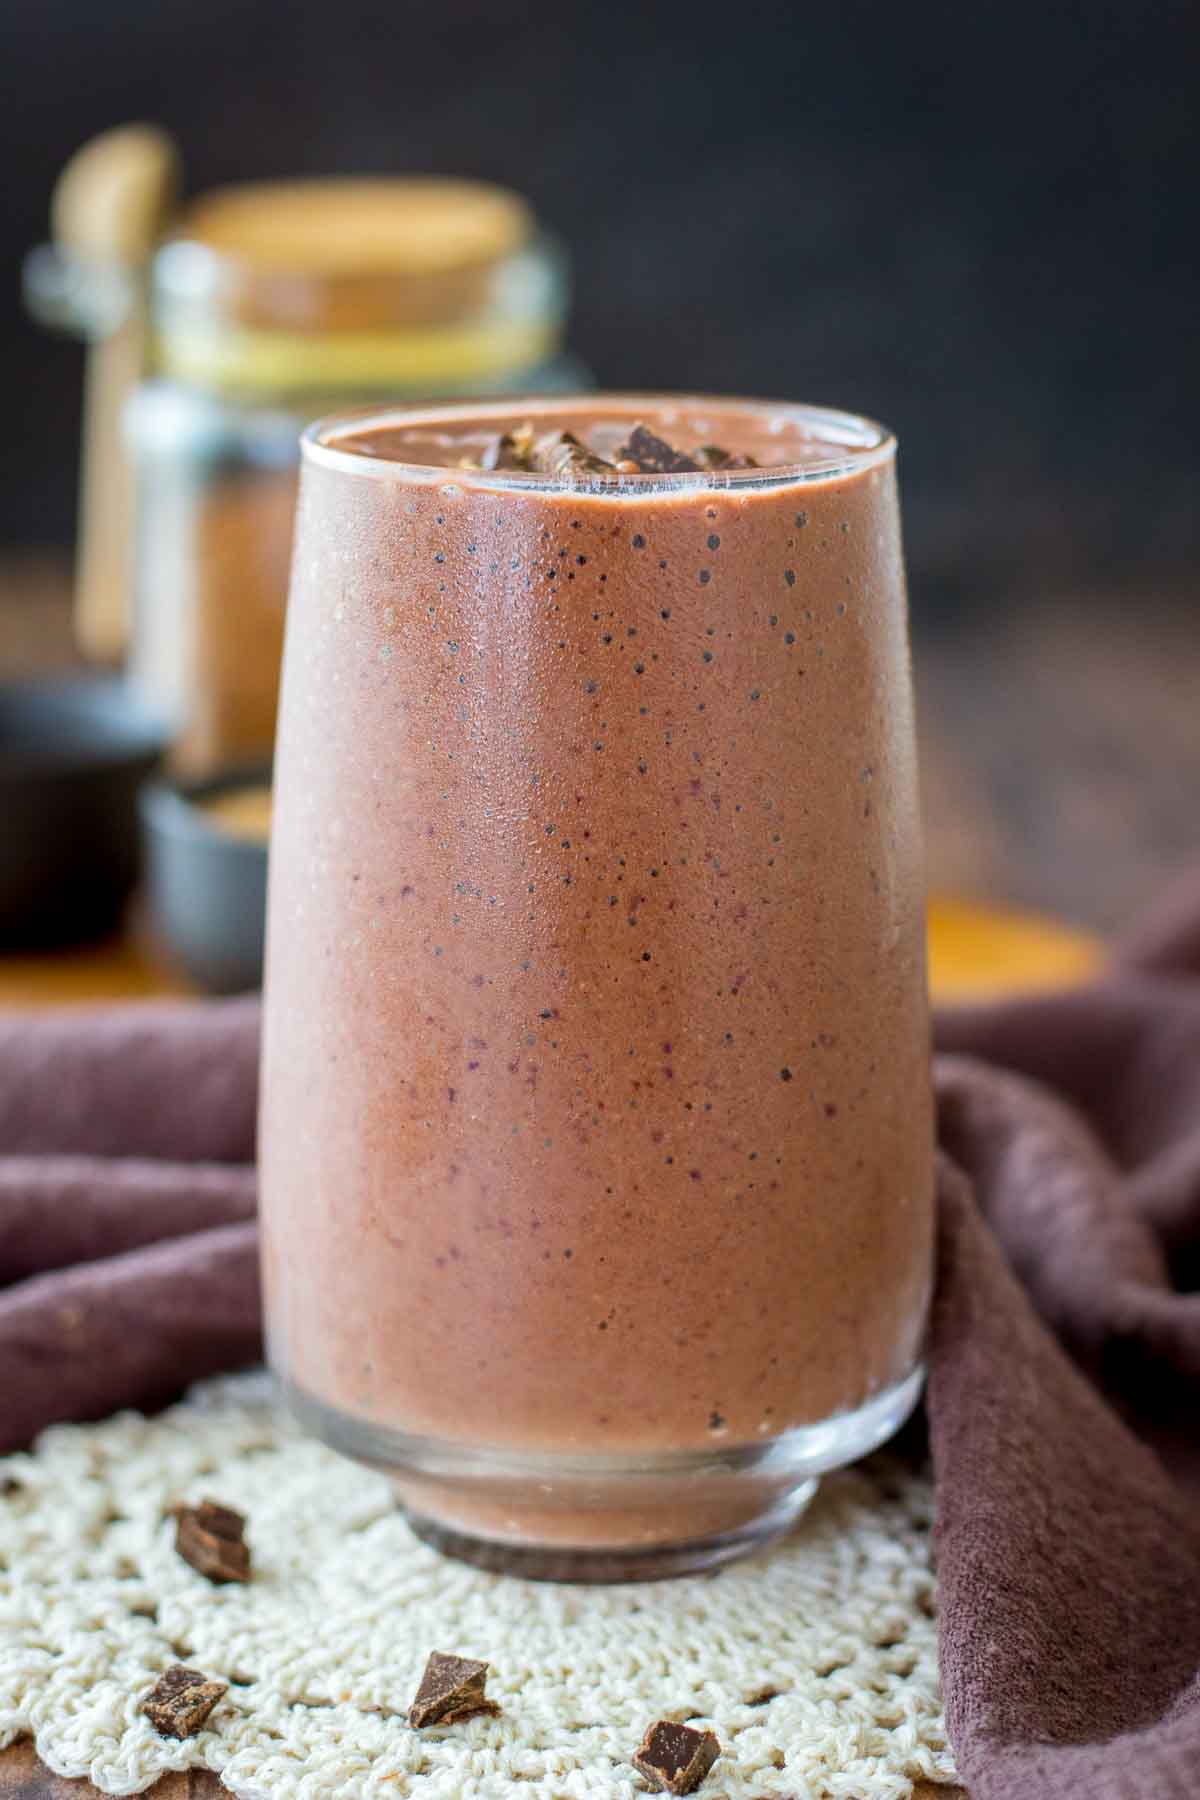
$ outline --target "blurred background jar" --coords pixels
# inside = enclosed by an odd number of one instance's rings
[[[559,391],[589,385],[586,372],[564,349],[568,296],[567,258],[518,194],[490,184],[434,176],[288,181],[223,187],[168,211],[164,170],[152,181],[142,137],[140,170],[125,133],[125,162],[103,168],[108,210],[81,188],[102,186],[92,145],[64,173],[53,217],[56,243],[34,254],[27,266],[26,293],[40,317],[84,331],[91,339],[76,619],[82,647],[103,661],[125,658],[137,687],[169,722],[175,773],[200,778],[269,761],[274,735],[300,431],[316,415],[348,405],[443,396]],[[135,184],[155,201],[142,207],[143,256],[129,220]],[[124,220],[104,255],[104,219]],[[73,215],[89,220],[87,242],[72,227]]]

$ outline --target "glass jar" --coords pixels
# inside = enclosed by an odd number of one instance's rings
[[[203,194],[178,215],[148,268],[76,255],[61,243],[34,251],[26,262],[26,299],[42,321],[78,332],[112,353],[128,336],[131,347],[108,372],[104,417],[114,421],[121,391],[128,393],[124,429],[89,438],[106,474],[104,507],[85,508],[81,563],[103,559],[104,617],[98,626],[78,617],[83,647],[109,661],[127,653],[137,685],[172,724],[176,772],[203,777],[268,758],[272,748],[301,431],[313,417],[337,408],[386,401],[564,391],[588,385],[587,372],[563,350],[568,298],[568,259],[519,195],[491,184],[438,177],[309,180],[239,185]],[[122,449],[133,465],[133,555],[130,573],[128,507],[112,499]]]
[[[135,680],[175,724],[175,768],[191,776],[269,757],[273,741],[300,433],[308,419],[335,406],[417,396],[544,391],[579,385],[581,370],[561,350],[567,303],[567,260],[517,195],[487,185],[435,178],[276,183],[218,191],[196,202],[154,260],[151,284],[154,374],[134,394],[127,421],[136,485],[136,543],[131,663]]]

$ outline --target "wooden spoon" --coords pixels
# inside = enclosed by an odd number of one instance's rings
[[[128,394],[145,370],[147,337],[147,275],[150,259],[175,202],[180,162],[174,141],[155,125],[135,124],[110,130],[87,142],[69,161],[56,184],[51,205],[52,234],[58,248],[87,274],[124,281],[129,302],[115,330],[92,338],[87,357],[82,451],[79,542],[76,573],[75,630],[83,652],[102,662],[120,661],[128,643],[131,609],[133,529],[133,471],[122,435],[122,417]]]

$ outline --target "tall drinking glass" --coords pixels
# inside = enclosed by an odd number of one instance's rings
[[[712,1566],[785,1529],[824,1470],[861,1456],[894,1432],[916,1402],[931,1269],[932,1137],[921,855],[905,598],[892,437],[865,419],[785,404],[640,396],[462,406],[325,421],[306,435],[287,634],[271,868],[261,1140],[264,1263],[271,1358],[302,1421],[333,1446],[388,1473],[418,1532],[454,1555],[534,1575],[608,1580]],[[758,465],[663,473],[485,471],[477,466],[497,433],[569,429],[610,458],[639,419],[676,445],[718,444]]]

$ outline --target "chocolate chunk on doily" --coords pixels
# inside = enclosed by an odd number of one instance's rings
[[[244,1539],[245,1518],[235,1510],[210,1500],[205,1500],[196,1505],[182,1505],[175,1509],[176,1527],[175,1547],[178,1553],[191,1567],[214,1583],[247,1582],[251,1577],[250,1550]]]
[[[659,1720],[648,1727],[642,1742],[633,1758],[633,1766],[654,1789],[681,1796],[692,1793],[701,1784],[721,1752],[720,1742],[711,1730],[701,1730],[668,1720]]]
[[[176,1663],[166,1670],[142,1703],[141,1710],[161,1735],[181,1739],[194,1735],[206,1722],[214,1708],[228,1690],[228,1683],[211,1679],[198,1671]]]
[[[417,1692],[409,1708],[408,1723],[416,1729],[438,1724],[452,1724],[480,1714],[498,1714],[500,1710],[496,1703],[487,1699],[484,1691],[489,1668],[488,1663],[433,1651],[429,1657]]]

